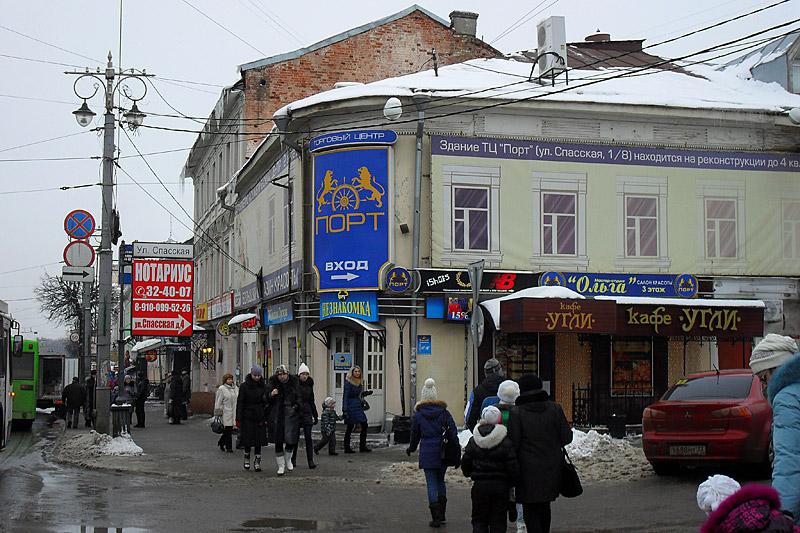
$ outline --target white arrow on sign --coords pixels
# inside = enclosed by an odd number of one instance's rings
[[[186,320],[182,315],[174,318],[155,318],[135,317],[133,320],[133,329],[137,330],[162,331],[174,335],[178,335],[193,325],[191,322]]]
[[[86,267],[64,266],[62,269],[62,277],[65,282],[86,282],[88,283],[93,282],[95,275],[95,271],[94,267]]]
[[[342,280],[351,281],[361,276],[354,274],[350,272],[345,273],[347,274],[341,275],[331,275],[330,278],[332,280]]]

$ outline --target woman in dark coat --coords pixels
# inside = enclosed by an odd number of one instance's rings
[[[562,447],[572,442],[572,432],[561,407],[557,403],[550,401],[547,392],[543,390],[541,379],[534,374],[526,374],[519,378],[520,395],[516,401],[516,406],[510,413],[508,424],[508,432],[514,445],[520,467],[520,479],[516,488],[516,501],[522,503],[525,523],[530,533],[549,533],[551,517],[550,503],[558,497],[561,477]]]
[[[417,403],[412,420],[410,445],[406,451],[409,455],[419,447],[419,468],[424,470],[426,480],[429,506],[432,519],[428,525],[432,527],[437,527],[446,522],[445,516],[447,499],[446,495],[445,474],[447,467],[442,461],[442,429],[446,424],[448,440],[458,441],[457,430],[452,416],[447,409],[447,404],[438,398],[434,379],[428,378],[425,382],[420,395],[421,401]]]
[[[302,429],[305,441],[306,452],[308,464],[310,469],[316,468],[313,458],[314,456],[314,445],[312,435],[312,427],[318,423],[318,412],[315,404],[314,389],[314,382],[310,375],[310,370],[305,363],[301,363],[298,369],[298,388],[300,415],[300,425]],[[296,458],[299,444],[294,448],[291,460],[293,466],[296,466]]]
[[[240,387],[236,405],[236,426],[240,428],[240,442],[244,449],[244,468],[249,471],[250,465],[250,453],[251,447],[255,447],[254,471],[261,471],[261,447],[267,444],[265,413],[267,390],[263,378],[263,369],[255,364]]]
[[[283,475],[285,471],[293,471],[292,453],[297,444],[299,436],[300,414],[299,381],[297,377],[289,374],[286,365],[279,365],[276,369],[274,374],[267,382],[267,399],[269,404],[267,416],[270,442],[275,443],[275,452],[278,475]]]
[[[183,393],[183,387],[179,372],[173,370],[169,388],[169,395],[168,414],[171,424],[180,424],[181,419],[186,419],[185,413],[185,399]]]
[[[357,366],[353,366],[347,374],[346,377],[343,390],[342,409],[345,419],[346,427],[344,439],[344,449],[345,453],[356,453],[352,450],[350,440],[354,428],[357,423],[360,427],[359,452],[369,452],[372,450],[366,446],[367,428],[367,418],[361,402],[365,394],[363,389],[361,368]]]

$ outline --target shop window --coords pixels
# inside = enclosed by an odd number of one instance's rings
[[[736,229],[737,221],[735,201],[726,199],[705,199],[706,255],[710,258],[737,258],[737,248]]]
[[[442,169],[442,241],[441,260],[446,265],[461,265],[484,258],[489,266],[499,266],[502,256],[500,249],[500,169],[495,167],[446,166]]]
[[[494,339],[495,348],[494,355],[501,363],[506,371],[506,378],[515,380],[527,373],[539,373],[538,334],[534,333],[509,333],[495,332]]]
[[[640,340],[612,340],[611,367],[611,390],[612,396],[648,396],[653,394],[653,355],[652,342],[649,338]]]
[[[576,249],[576,195],[567,193],[542,192],[542,218],[541,222],[542,234],[542,255],[575,255]]]
[[[658,206],[656,197],[626,196],[625,201],[625,212],[626,256],[631,257],[654,257],[658,255]]]
[[[588,258],[586,254],[586,203],[587,175],[582,173],[544,172],[536,171],[532,180],[533,203],[531,224],[533,225],[533,254],[530,258],[533,268],[585,271],[588,266]]]
[[[785,259],[796,259],[800,258],[800,201],[793,201],[791,202],[784,202],[782,206],[782,219],[783,255]]]

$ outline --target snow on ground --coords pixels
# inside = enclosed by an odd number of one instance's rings
[[[40,408],[36,407],[36,413],[41,414],[51,414],[55,411],[55,407],[45,408]]]
[[[81,433],[63,441],[56,451],[58,458],[65,461],[82,463],[101,456],[134,456],[143,455],[143,451],[128,434],[113,438],[108,435],[92,431],[88,433]]]
[[[594,430],[586,432],[573,429],[573,442],[565,447],[575,466],[583,483],[609,481],[620,482],[633,480],[653,475],[652,469],[641,450],[622,439],[614,439],[606,434],[601,434]],[[425,484],[424,475],[418,468],[418,462],[395,462],[381,470],[379,478],[382,482],[406,484]],[[460,469],[449,468],[445,479],[449,483],[465,484],[471,482],[462,475]],[[471,432],[464,430],[459,433],[459,440],[463,449],[471,436]]]

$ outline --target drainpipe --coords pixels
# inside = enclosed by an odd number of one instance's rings
[[[412,98],[417,108],[418,114],[418,120],[416,134],[416,148],[413,217],[412,252],[412,270],[416,271],[419,267],[420,251],[420,226],[422,162],[423,134],[424,130],[425,112],[431,96],[427,93],[415,93]],[[412,409],[416,402],[417,392],[416,380],[417,364],[417,342],[418,320],[417,314],[418,292],[415,288],[412,297],[412,315],[410,323],[410,400]]]

